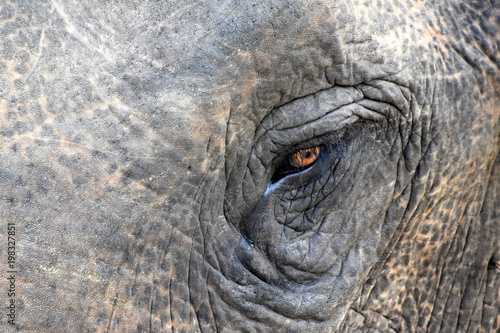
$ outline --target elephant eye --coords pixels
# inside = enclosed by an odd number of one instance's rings
[[[289,156],[289,162],[293,167],[300,168],[305,168],[311,165],[318,159],[320,151],[319,147],[315,147],[313,148],[309,148],[298,151]]]
[[[289,155],[282,163],[278,168],[271,180],[271,183],[275,183],[281,179],[289,175],[297,173],[305,170],[312,166],[319,159],[321,152],[321,147],[313,147],[300,150],[294,153]]]

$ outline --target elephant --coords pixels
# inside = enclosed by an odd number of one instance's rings
[[[7,1],[1,2],[0,23],[0,227],[2,332],[497,332],[500,325],[500,5],[497,1],[402,1],[342,0],[294,1],[93,0]]]

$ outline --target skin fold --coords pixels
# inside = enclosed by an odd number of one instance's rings
[[[7,259],[8,222],[15,224],[15,297],[0,296],[0,305],[4,310],[14,298],[16,307],[15,326],[3,315],[0,322],[2,332],[494,332],[500,329],[500,3],[493,1],[228,1],[55,1],[5,1],[0,3],[0,238],[2,252],[1,290],[8,290]]]

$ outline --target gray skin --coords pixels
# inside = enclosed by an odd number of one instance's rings
[[[411,1],[210,1],[15,1],[2,1],[0,12],[0,165],[1,331],[53,332],[497,332],[500,324],[500,6],[498,1]],[[16,326],[7,324],[7,223],[16,223]],[[302,170],[289,169],[288,157],[299,150],[319,146],[322,153],[314,164]]]

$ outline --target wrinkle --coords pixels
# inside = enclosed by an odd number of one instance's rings
[[[38,48],[38,52],[37,52],[35,60],[32,66],[24,78],[24,81],[27,81],[33,72],[37,65],[42,55],[43,48],[43,44],[45,37],[45,32],[47,28],[48,25],[49,27],[51,23],[50,19],[47,24],[42,30],[40,36]],[[51,10],[50,16],[52,15],[55,9],[54,7],[52,11]]]
[[[358,91],[351,87],[346,87],[332,86],[308,95],[296,98],[278,107],[273,109],[263,118],[258,126],[256,126],[254,134],[254,141],[258,142],[260,138],[270,131],[275,130],[283,131],[300,127],[302,127],[306,124],[311,124],[322,119],[328,114],[337,112],[345,107],[354,103],[362,98],[361,92],[354,97],[345,90],[349,90],[350,93]],[[310,119],[308,119],[305,124],[300,118],[300,124],[296,125],[288,125],[280,128],[276,128],[276,124],[280,124],[289,118],[289,115],[284,110],[290,107],[294,115],[298,113],[295,106],[296,103],[301,103],[300,107],[310,111],[313,114],[321,113]],[[315,105],[319,105],[318,103],[319,96],[326,96],[324,92],[331,91],[336,94],[339,88],[341,89],[339,98],[347,98],[347,101],[339,104],[332,108],[328,107],[328,110],[321,112],[319,107],[315,112],[315,108],[309,106],[309,101]],[[277,116],[281,116],[281,118],[274,119]],[[269,127],[264,124],[269,123]],[[306,106],[302,104],[306,102]]]
[[[56,0],[52,0],[51,2],[54,10],[56,11],[58,15],[62,18],[66,25],[66,31],[88,49],[95,54],[99,54],[102,58],[106,60],[110,63],[115,63],[116,61],[115,56],[101,47],[97,47],[90,42],[91,38],[89,38],[89,35],[85,33],[83,29],[79,29],[72,21],[69,14],[65,12],[64,5],[60,3]]]
[[[436,289],[435,300],[440,300],[440,294],[444,293],[447,295],[444,301],[443,309],[438,313],[435,311],[439,308],[434,307],[430,317],[437,321],[440,323],[440,331],[446,330],[447,326],[445,319],[445,315],[451,316],[453,314],[446,312],[452,297],[456,297],[451,291],[455,285],[457,278],[456,274],[451,274],[451,272],[445,275],[445,271],[449,267],[445,259],[449,257],[450,253],[453,249],[457,241],[456,241],[460,227],[458,224],[452,235],[448,247],[445,249],[446,253],[439,257],[445,258],[442,264],[439,268],[439,272],[438,281]],[[464,250],[466,246],[466,241],[458,253],[458,258],[456,258],[457,263],[461,262],[464,255]],[[465,219],[469,220],[465,217],[467,209],[466,207],[461,214],[460,220]],[[466,239],[470,230],[470,220],[468,224],[468,225],[463,228],[468,230],[465,235]],[[458,324],[458,312],[455,316],[456,323],[455,328]],[[452,275],[451,280],[448,280],[450,274]],[[430,319],[428,323],[429,324],[433,323]],[[454,273],[459,269],[456,267]],[[450,265],[454,267],[459,265]],[[460,291],[463,292],[463,286]],[[435,301],[430,304],[435,304]],[[435,325],[431,325],[433,328]]]

